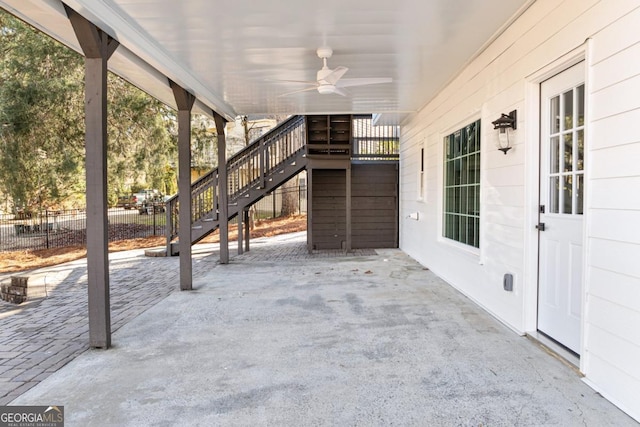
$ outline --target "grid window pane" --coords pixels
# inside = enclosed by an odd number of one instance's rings
[[[572,182],[572,175],[568,175],[563,177],[563,193],[562,191],[563,206],[562,213],[568,214],[572,214],[572,203],[573,199],[572,198],[573,193]]]
[[[559,152],[560,148],[559,143],[559,136],[555,136],[551,138],[550,157],[551,157],[550,166],[550,173],[559,173],[559,158],[560,160]]]
[[[577,164],[576,171],[583,171],[584,169],[584,131],[580,129],[577,133]]]
[[[573,169],[573,134],[569,133],[564,135],[564,172],[571,172]]]
[[[577,176],[576,193],[576,214],[582,215],[584,210],[584,177],[582,174]]]
[[[562,95],[563,99],[564,108],[563,121],[564,126],[563,129],[570,129],[574,127],[573,122],[573,90],[571,90],[566,92]]]
[[[560,128],[560,103],[559,96],[556,96],[550,100],[550,133],[555,134],[559,132]]]
[[[549,210],[550,213],[559,213],[559,176],[550,177],[549,196],[549,201],[550,205]]]
[[[577,126],[584,126],[584,91],[585,87],[584,84],[579,86],[576,90],[577,103],[576,107],[577,111]]]
[[[443,233],[444,237],[475,247],[479,247],[480,184],[480,121],[477,121],[449,135],[444,138],[445,150],[445,157],[444,220]]]

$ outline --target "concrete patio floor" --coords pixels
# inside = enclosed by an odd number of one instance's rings
[[[348,257],[335,253],[306,254],[304,233],[252,241],[252,251],[219,266],[216,253],[194,256],[194,291],[173,291],[151,303],[115,331],[112,350],[87,350],[12,401],[10,405],[65,405],[66,426],[154,426],[197,425],[251,426],[262,425],[293,426],[349,425],[482,426],[634,426],[638,424],[586,385],[572,368],[529,339],[518,336],[400,250],[361,251]],[[128,268],[130,282],[146,280],[149,287],[155,286],[145,267],[152,264],[157,280],[176,276],[177,260],[137,257]],[[126,280],[112,280],[112,287],[126,290]]]

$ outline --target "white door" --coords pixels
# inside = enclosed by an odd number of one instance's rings
[[[539,225],[539,261],[538,330],[578,354],[580,350],[583,263],[583,215],[584,175],[584,133],[585,115],[584,64],[580,63],[546,81],[541,84],[540,202]]]

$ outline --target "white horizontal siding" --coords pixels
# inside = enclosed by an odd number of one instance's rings
[[[527,259],[526,237],[532,234],[533,224],[526,222],[536,208],[527,197],[535,197],[537,189],[527,169],[538,142],[527,140],[530,128],[537,128],[536,112],[528,111],[527,90],[529,78],[590,41],[586,67],[588,76],[587,166],[585,291],[586,296],[583,366],[588,381],[613,401],[627,410],[640,400],[640,376],[637,363],[640,358],[640,236],[640,67],[640,3],[636,0],[538,0],[518,20],[471,62],[431,101],[403,126],[403,156],[417,156],[418,140],[425,149],[426,198],[416,202],[415,186],[418,164],[411,162],[411,169],[401,171],[401,186],[406,188],[400,203],[403,212],[421,211],[420,221],[402,219],[400,247],[517,331],[524,331],[526,313],[536,309],[527,305],[523,290],[530,289],[535,295],[537,283],[524,273],[532,261]],[[479,118],[482,126],[481,247],[479,251],[461,249],[441,237],[442,210],[443,136]],[[518,127],[512,149],[506,156],[496,149],[496,135],[490,121],[514,109],[518,109]],[[502,277],[507,271],[516,277],[514,293],[502,290]]]
[[[629,414],[638,418],[640,412],[638,402],[640,402],[640,363],[640,347],[626,339],[610,333],[600,327],[588,325],[589,345],[590,373],[589,378],[603,388],[620,403],[622,408],[634,412]],[[599,371],[617,376],[599,378],[594,374]],[[623,383],[625,388],[611,386],[617,383]]]
[[[640,123],[640,108],[636,108],[630,111],[625,111],[596,121],[592,121],[590,131],[591,131],[590,142],[592,151],[610,147],[640,142],[640,126],[630,126],[630,124],[635,124]]]
[[[640,75],[620,82],[614,85],[606,87],[591,94],[591,119],[596,120],[634,110],[638,108],[638,101],[637,97],[627,96],[630,94],[635,94],[640,93]]]
[[[589,265],[595,267],[615,272],[637,278],[640,278],[640,245],[632,243],[621,242],[619,241],[590,238],[590,248]],[[638,291],[636,298],[640,298],[640,287]]]
[[[597,335],[590,335],[589,351],[603,358],[606,351],[612,351],[619,352],[620,349],[615,347],[606,350],[603,348],[609,344],[606,339],[612,336],[629,344],[627,347],[633,353],[638,354],[640,347],[634,343],[640,342],[640,328],[628,328],[628,325],[635,325],[640,324],[640,312],[633,310],[618,303],[614,303],[602,298],[592,295],[590,298],[590,306],[591,312],[588,323],[597,326],[598,334],[604,335],[604,337]],[[640,363],[636,363],[631,366],[624,364],[620,365],[627,369],[631,375],[640,381]],[[608,357],[607,359],[613,362],[614,358]],[[635,358],[636,361],[640,360],[640,356]]]
[[[596,179],[589,182],[591,197],[590,207],[600,209],[640,210],[640,197],[639,193],[640,185],[640,177],[637,176],[633,177]],[[598,153],[593,153],[594,158]],[[614,171],[609,172],[614,174]]]
[[[594,179],[619,178],[624,177],[636,177],[640,176],[640,143],[635,143],[600,150],[593,158],[590,166],[590,178]]]
[[[640,246],[640,210],[593,209],[589,212],[590,224],[590,236],[593,238],[610,240],[635,244]]]
[[[638,420],[640,419],[640,409],[638,403],[640,400],[640,383],[636,379],[620,369],[612,361],[598,357],[594,355],[590,357],[592,362],[590,365],[589,376],[585,379],[587,383],[591,385],[606,398],[610,400],[621,408],[628,414]]]
[[[640,289],[640,278],[634,277],[617,272],[594,267],[590,267],[588,274],[591,279],[591,285],[589,289],[589,294],[599,298],[629,309],[636,312],[640,312],[640,299],[638,299],[638,289]],[[598,323],[592,318],[588,320],[593,323]],[[639,327],[634,329],[640,330]]]

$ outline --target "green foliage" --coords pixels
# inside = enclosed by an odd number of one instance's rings
[[[23,23],[5,12],[0,11],[0,193],[16,207],[31,210],[48,207],[84,206],[85,179],[84,164],[84,62],[81,56]],[[130,193],[133,188],[155,188],[166,194],[176,193],[177,137],[176,112],[115,75],[108,76],[108,179],[109,201],[115,205],[118,195]],[[210,166],[215,158],[215,138],[210,121],[201,117],[193,116],[193,163]]]
[[[53,205],[55,200],[72,199],[73,195],[83,191],[83,181],[77,177],[82,172],[83,150],[83,125],[77,118],[83,112],[82,69],[82,58],[70,50],[61,48],[56,42],[37,33],[9,15],[0,13],[0,42],[2,58],[0,77],[0,191],[11,198],[16,207],[30,209],[42,206]]]
[[[27,210],[84,206],[85,183],[84,114],[84,61],[82,56],[63,46],[8,14],[0,10],[0,193],[5,201],[4,205]],[[116,76],[108,74],[108,199],[114,206],[119,195],[132,193],[135,189],[154,188],[165,194],[177,193],[177,127],[175,111]],[[192,119],[192,157],[194,166],[210,168],[216,164],[216,138],[211,120],[195,114]]]

